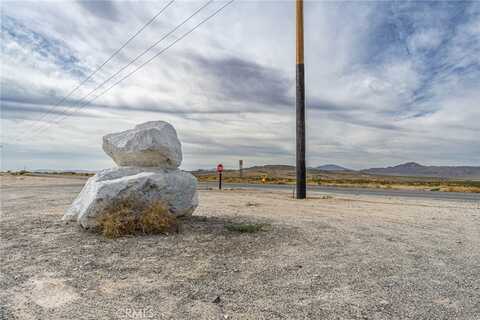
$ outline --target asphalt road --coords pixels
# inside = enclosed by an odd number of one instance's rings
[[[394,197],[421,198],[436,200],[455,200],[476,202],[480,202],[480,194],[476,193],[444,192],[425,191],[417,190],[407,190],[385,189],[363,188],[316,186],[307,186],[308,190],[318,192],[351,195],[364,195]],[[264,190],[291,190],[293,195],[294,185],[265,184],[254,184],[232,183],[224,183],[223,188],[261,189]],[[218,184],[215,182],[199,182],[199,188],[218,188]]]
[[[318,192],[348,195],[364,195],[390,197],[395,197],[418,198],[430,200],[450,200],[476,202],[480,203],[480,193],[442,192],[415,190],[382,189],[372,188],[337,187],[321,186],[307,186],[308,190]],[[223,185],[224,188],[257,189],[264,190],[289,190],[293,196],[294,185],[266,184],[225,183]],[[70,183],[61,184],[63,188],[77,188],[85,183],[86,178],[71,178],[77,180]],[[199,189],[218,188],[218,182],[199,182]],[[51,188],[51,185],[20,186],[22,188],[31,188],[40,190]],[[20,188],[19,186],[7,185],[2,184],[1,189],[4,190]]]

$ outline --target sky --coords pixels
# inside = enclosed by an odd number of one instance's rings
[[[102,150],[102,135],[129,129],[142,122],[156,120],[169,121],[176,129],[183,148],[183,169],[212,168],[220,161],[227,168],[237,168],[239,159],[244,159],[244,166],[295,163],[295,3],[291,1],[236,1],[184,38],[178,39],[226,2],[214,1],[169,36],[164,36],[207,2],[176,0],[117,55],[69,97],[62,99],[93,72],[168,2],[106,1],[1,1],[1,134],[2,170],[31,169],[77,169],[96,170],[115,166],[113,162]],[[305,1],[305,38],[307,167],[333,163],[355,169],[393,165],[409,161],[430,165],[480,165],[480,2],[340,1]],[[176,40],[175,44],[134,74],[95,100],[88,101]],[[81,99],[153,44],[163,38],[159,44],[95,92],[85,100]]]

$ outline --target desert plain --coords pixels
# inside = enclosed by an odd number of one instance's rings
[[[291,192],[280,190],[235,189],[215,190],[207,187],[200,190],[200,205],[192,217],[182,221],[179,233],[168,235],[149,235],[108,239],[99,234],[82,230],[74,223],[66,224],[60,220],[64,211],[82,188],[86,178],[73,176],[23,176],[1,175],[1,234],[0,319],[471,319],[480,319],[480,201],[468,200],[413,198],[310,192],[307,200],[293,200]],[[262,227],[253,233],[233,231],[229,225],[255,224]]]

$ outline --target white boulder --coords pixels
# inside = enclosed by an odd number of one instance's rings
[[[159,168],[131,167],[121,167],[101,171],[89,179],[79,195],[63,216],[63,220],[70,221],[76,221],[82,226],[88,228],[96,225],[96,217],[101,213],[103,209],[114,201],[122,199],[132,199],[148,203],[163,201],[168,207],[170,212],[176,216],[186,216],[191,215],[198,205],[197,184],[196,178],[189,173],[183,171]]]
[[[175,169],[180,166],[182,159],[181,143],[173,126],[166,122],[162,121],[151,121],[135,126],[133,129],[117,133],[109,134],[103,137],[103,149],[114,161],[117,165],[122,166],[157,167]]]

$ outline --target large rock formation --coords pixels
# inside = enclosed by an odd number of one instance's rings
[[[197,182],[195,177],[189,173],[177,169],[182,160],[181,145],[174,128],[168,123],[161,121],[156,121],[137,125],[134,129],[107,135],[103,139],[103,147],[105,151],[121,167],[103,170],[89,179],[79,195],[65,213],[63,219],[67,221],[77,221],[82,227],[90,227],[95,226],[98,215],[102,213],[103,209],[118,200],[127,199],[137,201],[148,204],[160,201],[167,205],[170,212],[176,216],[184,216],[191,215],[198,205],[198,200],[196,188]]]
[[[117,165],[123,166],[158,167],[175,169],[180,166],[182,159],[181,144],[177,136],[175,129],[169,123],[161,121],[152,121],[138,125],[133,129],[117,133],[109,134],[103,137],[103,149],[114,161]]]

